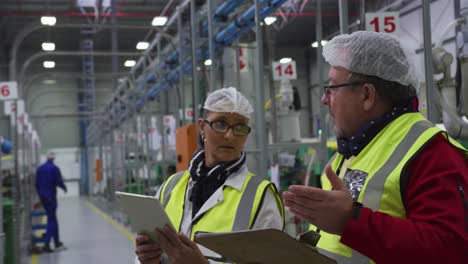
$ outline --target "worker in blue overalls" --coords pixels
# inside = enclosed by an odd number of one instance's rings
[[[48,152],[47,157],[47,161],[38,168],[36,174],[36,190],[47,215],[47,227],[45,237],[45,244],[42,251],[48,253],[53,252],[49,245],[50,241],[53,237],[56,250],[65,248],[59,238],[59,228],[56,214],[57,208],[57,195],[56,188],[59,187],[66,193],[67,189],[63,181],[60,169],[54,164],[55,154],[54,152]]]

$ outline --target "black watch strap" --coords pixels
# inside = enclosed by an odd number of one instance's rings
[[[358,219],[362,208],[363,207],[362,203],[358,202],[353,202],[353,208],[352,213],[353,219]]]

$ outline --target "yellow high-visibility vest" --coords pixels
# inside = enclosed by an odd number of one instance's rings
[[[275,186],[270,182],[252,174],[249,172],[246,176],[241,191],[227,185],[223,190],[224,200],[209,210],[192,226],[191,239],[193,240],[195,233],[199,231],[204,232],[226,232],[248,230],[252,228],[256,214],[257,214],[265,193],[269,188],[274,194],[277,200],[278,206],[284,222],[284,210],[282,203]],[[185,198],[187,188],[190,177],[190,173],[186,170],[185,172],[174,174],[165,182],[159,198],[175,228],[179,232],[181,227],[184,208]]]
[[[437,134],[442,133],[452,145],[462,151],[467,158],[467,151],[456,141],[452,139],[444,132],[425,119],[420,113],[408,113],[399,117],[388,125],[353,159],[348,164],[347,168],[340,168],[340,170],[357,171],[361,174],[367,174],[364,183],[358,197],[357,201],[374,211],[379,211],[402,219],[406,218],[405,210],[402,200],[400,188],[400,177],[403,170],[418,151]],[[320,231],[321,237],[317,245],[319,252],[334,259],[339,263],[374,263],[371,259],[348,247],[340,242],[340,236]],[[331,161],[331,167],[335,173],[345,157],[338,153]],[[323,190],[331,190],[332,186],[324,172],[321,177]],[[315,231],[314,225],[310,227]]]

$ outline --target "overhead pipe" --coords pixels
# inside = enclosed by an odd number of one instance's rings
[[[9,80],[16,80],[16,74],[17,56],[19,48],[23,40],[31,33],[37,30],[47,28],[76,28],[78,29],[83,28],[106,29],[110,29],[115,28],[122,29],[143,30],[152,29],[155,27],[149,26],[144,26],[122,25],[114,25],[92,24],[57,24],[53,26],[43,25],[36,22],[30,24],[24,28],[15,36],[10,53],[9,72]],[[171,36],[163,31],[159,29],[157,29],[161,34],[167,36]]]
[[[38,52],[33,55],[26,60],[22,66],[19,77],[19,81],[23,80],[28,67],[29,67],[32,62],[41,57],[48,56],[82,56],[86,55],[99,56],[110,56],[114,55],[123,56],[137,56],[142,55],[138,52],[116,52],[118,53],[99,51],[91,51],[93,52],[85,51],[52,51],[54,52],[46,51]],[[18,91],[20,96],[23,96],[21,86],[20,86]]]
[[[78,77],[76,78],[82,77],[82,76],[81,72],[44,72],[46,73],[41,73],[33,75],[32,76],[32,77],[25,81],[23,86],[24,94],[24,100],[26,101],[28,100],[29,90],[32,84],[37,80],[45,77],[50,76],[55,79],[65,78],[68,80],[72,77]],[[86,78],[101,79],[109,79],[105,77],[109,77],[113,78],[114,74],[110,73],[96,73],[95,72],[94,77],[88,77]],[[120,72],[114,77],[118,77],[126,75],[128,73],[124,73]]]
[[[435,89],[433,83],[433,68],[432,47],[431,28],[430,9],[430,5],[429,1],[421,0],[423,8],[423,23],[424,55],[425,71],[426,89],[427,101],[427,116],[428,120],[432,122],[436,122],[436,113],[433,101],[432,100]]]
[[[164,27],[163,26],[162,32],[165,32],[172,24],[176,22],[177,17],[182,14],[182,13],[188,6],[190,2],[190,0],[185,0],[185,1],[180,4],[179,3],[179,8],[169,17],[168,21]],[[156,45],[161,39],[161,34],[157,34],[154,38],[150,43],[150,44],[145,53],[147,55],[154,49]],[[134,67],[132,67],[132,72],[136,71],[138,69],[143,65],[144,61],[144,57],[143,57],[139,59]],[[157,29],[154,27],[152,27],[152,29]],[[161,30],[157,32],[161,33]]]
[[[88,13],[72,12],[55,12],[51,13],[41,12],[0,12],[0,17],[40,17],[45,15],[49,16],[62,17],[96,17],[96,14],[87,12]],[[116,17],[126,18],[135,17],[153,17],[161,15],[157,13],[135,12],[129,13],[125,12],[117,12]],[[99,15],[102,17],[109,17],[112,15],[107,13],[104,13]]]
[[[179,81],[182,73],[187,74],[194,70],[193,67],[191,58],[186,59],[182,66],[175,66],[178,60],[178,56],[180,55],[180,50],[176,49],[166,57],[166,59],[159,62],[158,66],[151,66],[159,71],[164,72],[165,77],[148,90],[143,96],[135,98],[135,107],[140,110],[144,107],[144,103],[147,99],[152,100],[159,95],[160,92],[167,89]],[[227,27],[231,26],[230,31],[220,33],[224,34],[223,45],[222,45],[217,41],[215,48],[215,52],[222,50],[223,46],[228,45],[241,34],[246,31],[251,29],[255,24],[255,5],[250,8],[240,17]],[[259,4],[269,4],[259,12],[262,19],[276,11],[286,0],[259,0]],[[166,25],[165,29],[170,26],[177,17],[190,2],[190,0],[186,0],[175,14],[171,17]],[[229,5],[225,3],[217,9],[218,15],[224,14],[225,15],[234,10],[233,6]],[[155,71],[154,73],[149,73],[146,79],[149,82],[153,82],[157,81],[157,75]],[[148,53],[156,44],[160,40],[160,36],[156,36],[147,50]],[[203,57],[201,49],[196,49],[195,51],[197,62]],[[143,62],[144,58],[141,58],[135,67],[132,68],[132,72],[136,72],[137,70]],[[211,56],[209,51],[204,54],[208,58]],[[239,5],[242,1],[236,1]],[[236,26],[236,23],[242,26]],[[169,69],[173,69],[171,71],[167,72]],[[231,4],[235,4],[231,0]],[[153,63],[157,60],[153,60]]]
[[[223,22],[227,21],[228,17],[228,15],[232,12],[239,6],[243,3],[244,0],[233,0],[231,1],[227,1],[222,4],[218,7],[214,13],[214,19],[219,22]]]
[[[176,49],[161,63],[157,66],[154,67],[160,71],[164,72],[172,68],[175,63],[177,63],[180,50]],[[164,82],[168,82],[169,84],[173,84],[177,83],[180,78],[180,67],[176,67],[176,69],[166,74]],[[169,85],[165,84],[160,85],[156,84],[153,88],[149,89],[145,97],[148,97],[150,100],[157,96],[161,90],[162,86],[166,87]],[[167,24],[165,28],[171,25],[176,17],[182,13],[184,7],[188,6],[189,0],[180,5],[177,11]],[[147,81],[151,82],[155,82],[157,80],[156,73],[148,73]],[[156,44],[159,40],[158,35],[152,42],[147,50],[148,51],[152,50]],[[139,64],[143,63],[144,58],[141,58],[137,64],[137,65],[132,68],[132,72],[135,72],[139,68]],[[138,106],[138,108],[141,108],[140,104],[144,101],[144,98],[136,98]],[[197,59],[201,54],[201,50],[196,50]],[[190,69],[190,67],[181,67],[186,69]],[[216,49],[217,50],[221,49],[218,46]],[[209,52],[207,52],[207,56],[209,56]],[[266,0],[261,1],[267,2]],[[186,70],[183,71],[186,72]]]
[[[256,147],[260,150],[257,156],[257,172],[265,178],[267,177],[267,157],[268,151],[266,138],[263,134],[266,128],[265,119],[265,112],[262,101],[264,98],[264,88],[263,83],[264,79],[263,40],[263,34],[261,24],[263,18],[260,9],[261,0],[255,0],[255,9],[254,20],[256,36],[255,68],[255,72],[256,72],[254,80],[255,88],[255,123],[257,132],[256,135]]]
[[[157,84],[147,92],[146,97],[151,100],[158,96],[161,91],[167,89],[169,85],[177,83],[180,78],[180,69],[182,68],[185,73],[189,73],[190,70],[193,70],[193,66],[191,67],[187,66],[190,58],[184,62],[184,67],[177,67],[173,70],[166,74],[166,78],[162,82]],[[255,5],[248,10],[239,18],[234,22],[238,22],[240,24],[244,24],[244,27],[239,30],[233,35],[228,39],[229,44],[236,37],[247,30],[251,28],[255,25],[254,21],[255,17]],[[177,49],[170,54],[158,67],[159,70],[162,71],[169,69],[177,62],[179,54],[179,50]],[[269,6],[264,8],[261,13],[261,17],[263,18],[272,13],[287,0],[274,0],[270,2]],[[196,51],[197,61],[201,59],[201,55],[202,51],[198,48]],[[155,80],[155,74],[153,72],[149,77],[151,80]],[[216,47],[215,51],[219,51],[223,48],[218,44]],[[137,105],[144,101],[144,97],[137,100]],[[210,52],[208,50],[205,57],[210,58]],[[259,3],[267,3],[267,0],[263,0]]]
[[[236,19],[217,34],[215,38],[216,42],[224,46],[230,45],[234,39],[244,32],[254,27],[255,23],[255,15],[256,9],[254,4],[246,11]],[[260,15],[261,19],[262,19],[271,14],[285,2],[288,0],[276,0],[268,1],[264,0],[259,2],[262,4],[267,3],[269,4],[260,11]]]
[[[443,74],[443,78],[437,82],[437,86],[441,89],[434,89],[435,98],[439,98],[438,102],[442,108],[442,113],[443,123],[448,134],[456,139],[468,140],[468,121],[463,120],[457,113],[456,104],[456,84],[451,75],[451,65],[453,61],[453,56],[444,49],[440,47],[435,47],[432,51],[434,74]],[[464,61],[462,58],[462,72],[468,71],[468,57],[466,57]],[[465,84],[466,79],[468,79],[468,74],[464,74],[462,82]]]

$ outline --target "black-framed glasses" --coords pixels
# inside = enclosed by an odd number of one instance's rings
[[[233,134],[237,136],[245,136],[249,134],[251,130],[252,129],[248,126],[244,124],[228,125],[225,121],[221,120],[210,121],[205,119],[204,122],[208,124],[214,131],[222,133],[226,133],[229,129],[232,129]]]
[[[332,89],[334,89],[344,87],[352,87],[356,85],[360,85],[366,83],[361,81],[355,81],[357,82],[352,82],[348,83],[333,85],[324,85],[323,87],[324,91],[324,95],[328,96],[329,95],[330,95]]]

